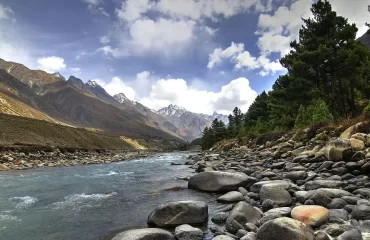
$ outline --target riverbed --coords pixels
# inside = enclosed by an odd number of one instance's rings
[[[208,203],[211,212],[216,207],[215,198],[208,194],[186,189],[187,181],[180,179],[193,174],[193,170],[184,165],[171,165],[172,162],[179,163],[184,163],[189,154],[175,153],[152,156],[148,158],[108,164],[57,168],[32,169],[24,171],[14,171],[0,172],[0,239],[9,240],[70,240],[75,239],[84,240],[109,239],[117,233],[121,231],[133,228],[146,227],[147,216],[158,205],[166,202],[182,200],[199,200]],[[179,191],[165,190],[174,187],[181,187],[186,188]]]

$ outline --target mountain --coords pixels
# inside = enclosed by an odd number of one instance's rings
[[[202,136],[202,133],[205,127],[210,126],[212,122],[216,117],[221,120],[225,121],[227,120],[227,116],[215,113],[212,115],[203,114],[199,114],[191,112],[184,108],[179,106],[170,104],[169,106],[158,110],[157,113],[168,119],[169,123],[170,122],[178,128],[183,130],[185,134],[184,135],[183,139],[187,141],[191,141]]]
[[[67,125],[92,129],[110,134],[135,138],[170,140],[179,141],[179,137],[162,130],[152,124],[148,123],[148,118],[130,105],[122,105],[112,97],[99,85],[91,81],[85,84],[81,79],[70,77],[67,82],[62,77],[55,74],[51,74],[38,70],[31,70],[21,64],[10,62],[0,59],[0,91],[2,98],[0,113],[11,113],[14,115],[39,119],[60,123]],[[5,100],[10,107],[5,107]]]
[[[135,101],[129,99],[129,97],[128,99],[124,93],[120,93],[113,96],[113,98],[121,104],[127,104],[133,106],[131,105],[135,105],[138,103]]]
[[[212,114],[212,118],[214,119],[217,118],[217,119],[222,121],[227,125],[229,122],[228,116],[227,115],[219,114],[215,112]]]
[[[163,115],[161,116],[172,117],[180,117],[187,112],[189,112],[189,111],[182,107],[178,107],[180,106],[170,104],[169,106],[161,109],[157,111],[157,113]]]
[[[370,48],[370,30],[367,32],[359,38],[357,40],[361,42],[369,48]]]

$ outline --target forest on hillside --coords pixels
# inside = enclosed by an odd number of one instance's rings
[[[355,24],[349,24],[347,19],[337,14],[327,0],[320,0],[312,5],[312,18],[303,19],[304,23],[299,32],[299,39],[290,43],[292,50],[279,61],[287,69],[287,73],[278,77],[272,87],[271,91],[259,94],[246,113],[242,113],[240,109],[236,107],[230,116],[228,127],[221,121],[215,119],[210,127],[204,128],[203,135],[200,141],[203,148],[207,149],[211,147],[217,142],[223,139],[239,137],[254,137],[269,132],[280,132],[303,128],[319,123],[356,117],[361,115],[370,116],[370,49],[355,39],[358,30]]]

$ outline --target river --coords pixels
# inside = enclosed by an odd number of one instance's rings
[[[23,239],[32,240],[85,240],[110,239],[118,232],[133,228],[146,227],[146,221],[149,214],[156,206],[165,202],[181,200],[198,200],[208,202],[210,209],[217,207],[214,198],[208,194],[186,189],[181,191],[162,191],[166,189],[177,186],[186,187],[188,182],[176,178],[190,176],[193,170],[184,165],[172,166],[171,162],[185,163],[188,154],[176,153],[172,154],[164,154],[142,159],[102,165],[94,165],[58,168],[50,168],[16,171],[0,172],[0,240],[19,240]]]

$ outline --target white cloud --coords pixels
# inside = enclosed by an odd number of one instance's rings
[[[99,0],[84,0],[82,1],[88,4],[88,5],[97,6],[102,2]]]
[[[244,48],[244,44],[240,43],[238,44],[234,44],[236,43],[232,42],[230,47],[229,47],[225,49],[220,48],[216,48],[209,56],[209,62],[207,67],[209,68],[213,68],[216,63],[221,63],[223,59],[225,59],[233,57],[237,54],[243,52]]]
[[[126,21],[131,22],[141,18],[143,14],[150,10],[155,4],[151,1],[147,0],[126,0],[128,1],[123,1],[120,9],[116,9],[116,13],[118,18],[123,21]]]
[[[107,36],[103,36],[99,38],[100,43],[103,44],[108,44],[110,42],[110,38]]]
[[[66,64],[64,63],[64,59],[59,57],[53,56],[49,57],[40,58],[37,60],[38,66],[38,68],[45,71],[49,73],[52,73],[60,71],[66,68]]]
[[[84,2],[88,5],[88,8],[91,13],[96,14],[100,14],[104,15],[108,17],[110,16],[105,10],[104,8],[100,6],[102,3],[102,1],[100,0],[81,0]]]
[[[68,69],[75,73],[80,73],[81,72],[81,68],[77,67],[72,67]]]
[[[215,111],[220,113],[227,114],[231,113],[232,109],[237,106],[241,108],[243,112],[246,111],[254,100],[257,95],[257,93],[250,87],[248,79],[244,78],[239,78],[231,81],[229,84],[222,86],[220,91],[214,92],[203,90],[198,90],[188,85],[184,79],[160,79],[153,85],[149,96],[145,97],[140,100],[141,103],[153,109],[159,109],[167,106],[170,104],[176,104],[184,107],[191,111],[198,113],[206,113],[211,114]]]
[[[258,0],[204,0],[200,1],[196,0],[161,0],[157,1],[145,0],[126,0],[128,1],[123,1],[120,8],[116,10],[117,16],[124,21],[131,22],[141,18],[149,11],[155,11],[169,16],[175,19],[189,19],[198,20],[201,18],[209,18],[215,20],[219,17],[228,18],[248,10],[259,2]],[[259,5],[264,6],[260,2]],[[271,0],[267,1],[271,3]]]
[[[370,14],[367,7],[370,3],[369,0],[355,0],[350,2],[347,0],[329,0],[329,1],[332,5],[334,11],[335,11],[340,15],[344,17],[348,18],[349,22],[351,23],[355,23],[357,27],[359,30],[357,34],[357,38],[363,35],[368,29],[368,27],[364,23],[369,22]]]
[[[312,0],[299,0],[295,2],[289,7],[285,6],[280,7],[272,14],[262,13],[259,17],[257,34],[261,36],[258,41],[258,45],[262,53],[266,55],[275,52],[279,52],[283,56],[289,52],[290,48],[290,42],[297,39],[299,31],[303,23],[302,18],[307,18],[311,16],[310,8],[312,5]]]
[[[258,29],[256,34],[260,36],[258,41],[258,45],[262,53],[265,55],[275,52],[279,53],[284,57],[290,50],[290,42],[298,38],[299,30],[303,23],[302,18],[306,19],[312,16],[310,9],[314,1],[312,0],[298,0],[291,3],[290,6],[281,6],[276,11],[271,14],[265,13],[260,14],[258,24]],[[370,3],[368,0],[356,0],[352,1],[344,0],[329,0],[333,9],[339,15],[348,18],[349,23],[355,23],[359,30],[356,37],[362,36],[369,28],[365,25],[369,18],[369,14],[367,7]]]
[[[107,83],[100,79],[93,79],[95,80],[92,80],[96,82],[106,90],[108,94],[113,95],[121,93],[124,93],[126,97],[134,101],[136,93],[134,89],[130,87],[126,84],[118,77],[113,77],[111,81]]]
[[[206,25],[206,18],[214,21],[218,21],[222,18],[228,18],[247,11],[255,7],[258,3],[261,7],[267,5],[264,9],[269,8],[272,0],[267,0],[260,4],[258,0],[160,0],[156,1],[150,0],[124,0],[116,11],[116,15],[120,22],[116,35],[118,46],[112,46],[116,50],[115,57],[134,55],[142,55],[148,52],[174,56],[186,51],[192,42],[194,47],[199,46],[193,41],[198,40],[197,43],[214,36],[217,30]]]
[[[0,3],[0,19],[9,19],[12,17],[10,16],[14,14],[13,10],[9,7],[5,6]]]
[[[156,9],[162,13],[168,14],[173,17],[179,17],[190,18],[196,20],[203,18],[210,18],[216,20],[220,16],[227,18],[235,15],[242,12],[246,11],[259,1],[255,0],[205,0],[201,1],[187,0],[161,0],[156,4]]]
[[[128,52],[134,54],[142,54],[146,52],[159,52],[167,55],[179,53],[190,43],[193,38],[193,29],[195,25],[195,22],[191,20],[181,20],[179,21],[161,18],[156,20],[146,19],[137,19],[131,26],[129,32],[129,38],[124,40],[125,49],[116,50],[120,52],[115,56],[126,55]]]
[[[113,50],[111,46],[105,46],[103,47],[102,47],[98,49],[97,48],[97,52],[103,52],[105,56],[106,55],[114,55],[115,53],[114,48]]]
[[[250,70],[258,69],[262,69],[260,73],[261,76],[265,76],[269,74],[274,74],[277,72],[285,70],[278,60],[272,62],[266,55],[262,55],[257,58],[251,55],[249,51],[244,51],[244,44],[240,43],[236,45],[233,41],[230,46],[226,49],[218,48],[213,51],[209,56],[208,68],[213,68],[216,63],[221,63],[223,60],[228,59],[235,64],[235,69],[239,69],[246,68]]]
[[[245,51],[236,56],[235,61],[236,59],[236,63],[235,68],[238,69],[245,67],[249,69],[255,69],[260,67],[260,65],[255,56],[254,58],[248,51]]]

